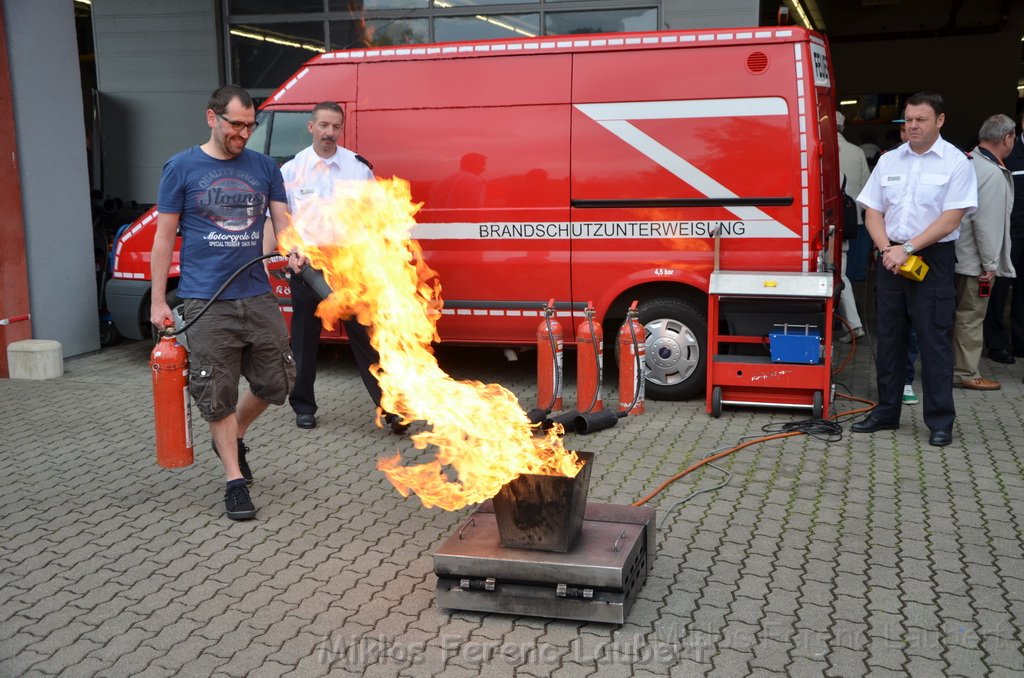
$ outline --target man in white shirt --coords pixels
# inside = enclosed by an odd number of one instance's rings
[[[374,181],[372,167],[368,161],[338,144],[344,132],[344,112],[336,102],[321,102],[314,107],[307,128],[312,136],[312,145],[301,151],[281,168],[287,193],[289,208],[305,239],[314,243],[331,228],[323,228],[322,201],[332,196],[337,181]],[[292,303],[291,340],[296,366],[296,381],[289,398],[299,428],[310,429],[317,427],[314,388],[317,354],[323,324],[314,312],[322,299],[298,276],[291,276]],[[359,373],[375,405],[380,406],[381,390],[369,367],[379,362],[379,356],[370,343],[367,331],[354,317],[343,322]],[[385,419],[398,434],[405,429],[396,416],[385,413]]]
[[[955,414],[952,390],[953,357],[952,338],[956,292],[954,284],[955,244],[961,219],[977,210],[977,183],[973,166],[965,154],[939,136],[944,120],[944,103],[940,95],[920,92],[906,99],[905,116],[908,142],[882,156],[857,202],[866,208],[866,228],[878,252],[876,286],[877,330],[876,373],[879,403],[866,420],[852,424],[851,431],[868,433],[899,428],[909,326],[915,327],[921,352],[924,420],[931,432],[929,443],[934,446],[950,445]],[[917,254],[930,268],[920,282],[900,275],[900,269],[910,256]]]

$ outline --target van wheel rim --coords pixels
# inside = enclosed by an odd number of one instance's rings
[[[663,318],[650,321],[645,326],[647,337],[645,341],[647,380],[655,384],[667,386],[682,383],[691,376],[698,367],[700,356],[698,340],[689,327],[675,319]]]

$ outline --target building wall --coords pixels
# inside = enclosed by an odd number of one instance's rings
[[[220,83],[220,63],[217,33],[219,29],[216,0],[93,0],[92,9],[100,115],[103,143],[104,191],[107,195],[145,203],[155,203],[162,166],[167,158],[181,149],[206,140],[210,134],[203,113],[210,94]]]
[[[85,138],[74,16],[68,0],[3,0],[4,20],[9,60],[21,187],[32,333],[34,338],[56,340],[62,344],[65,357],[99,349],[98,313]]]
[[[983,121],[992,114],[1003,113],[1014,119],[1018,104],[1018,75],[1021,64],[1021,26],[1024,21],[1024,3],[1017,2],[1012,5],[1006,22],[999,32],[970,35],[925,37],[913,39],[877,39],[861,42],[834,41],[831,45],[838,98],[874,93],[912,93],[925,90],[941,93],[946,103],[946,120],[941,134],[948,140],[966,149],[970,148]],[[879,130],[847,123],[847,137],[854,141],[868,136],[880,144],[889,128],[883,125]]]

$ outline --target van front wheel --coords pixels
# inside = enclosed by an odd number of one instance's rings
[[[689,302],[674,298],[658,298],[642,302],[638,308],[639,320],[645,329],[646,341],[646,396],[653,400],[683,400],[698,394],[705,388],[707,363],[706,356],[707,321],[705,314]]]

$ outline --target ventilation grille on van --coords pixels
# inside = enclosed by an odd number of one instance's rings
[[[767,70],[769,63],[768,57],[764,52],[756,51],[748,55],[746,63],[746,67],[749,72],[753,74],[761,74]]]

